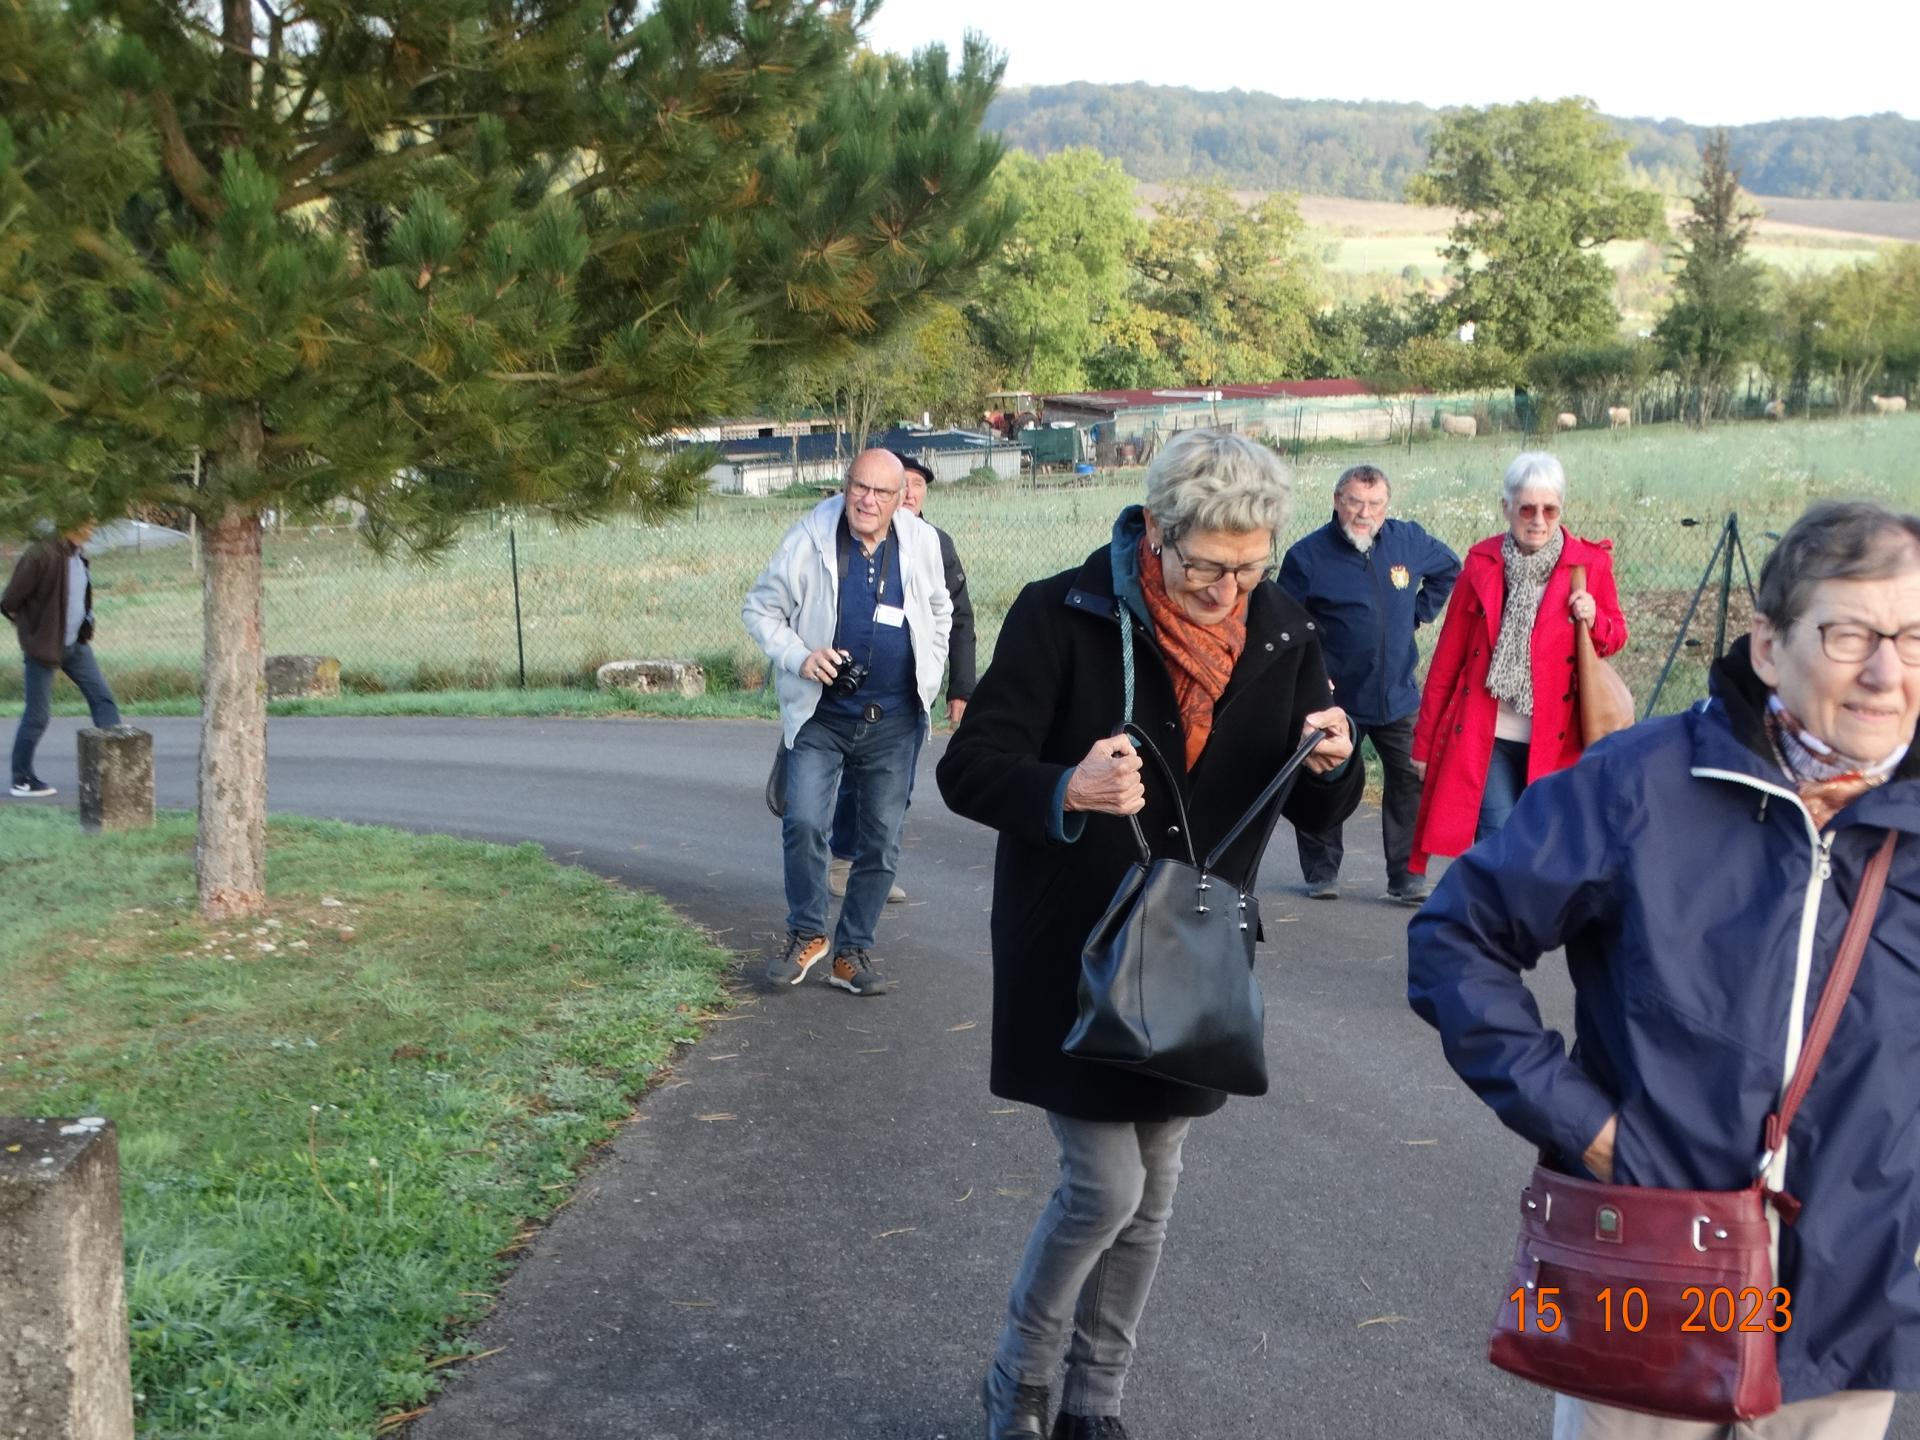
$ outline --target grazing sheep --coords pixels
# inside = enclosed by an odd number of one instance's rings
[[[1883,415],[1902,413],[1907,410],[1907,399],[1903,396],[1885,397],[1873,394],[1870,398],[1877,412]]]
[[[1446,434],[1474,438],[1477,434],[1477,420],[1472,416],[1462,416],[1441,412],[1438,416],[1440,428]]]
[[[1563,431],[1576,429],[1578,423],[1577,416],[1571,412],[1560,412],[1556,417],[1556,429]]]
[[[1784,420],[1786,413],[1786,407],[1783,399],[1775,398],[1766,404],[1763,412],[1766,419],[1773,421]]]
[[[1631,427],[1631,411],[1629,407],[1615,406],[1607,408],[1607,414],[1610,428],[1614,429]]]

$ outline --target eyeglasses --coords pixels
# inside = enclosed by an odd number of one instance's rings
[[[1819,632],[1823,651],[1830,660],[1845,664],[1864,663],[1876,654],[1882,641],[1891,641],[1901,662],[1909,667],[1920,666],[1920,627],[1890,633],[1852,622],[1830,622],[1813,627]]]
[[[854,499],[870,496],[884,503],[898,499],[902,492],[899,488],[885,488],[854,480],[849,480],[847,487],[849,498]]]
[[[1522,519],[1529,520],[1544,518],[1549,521],[1557,520],[1561,514],[1561,507],[1553,504],[1540,505],[1524,503],[1516,506],[1515,511]]]
[[[1217,562],[1203,560],[1197,561],[1189,560],[1174,542],[1169,541],[1168,545],[1182,566],[1184,575],[1190,583],[1203,587],[1213,586],[1230,573],[1240,589],[1250,590],[1272,575],[1272,567],[1269,561],[1253,562],[1237,567],[1229,567]]]

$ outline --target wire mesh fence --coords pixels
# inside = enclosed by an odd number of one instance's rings
[[[450,550],[433,562],[376,556],[350,526],[274,530],[265,539],[265,626],[269,653],[328,654],[340,660],[343,688],[359,693],[592,685],[597,667],[613,659],[676,658],[701,662],[711,689],[756,689],[766,666],[739,623],[740,600],[790,525],[819,497],[706,500],[693,512],[660,525],[622,516],[585,528],[564,528],[538,516],[478,516]],[[1659,708],[1674,710],[1702,696],[1715,636],[1743,634],[1750,612],[1742,567],[1728,576],[1714,553],[1728,514],[1722,508],[1632,504],[1569,508],[1568,524],[1577,534],[1613,540],[1617,582],[1633,639],[1616,663],[1644,706],[1685,628]],[[1079,563],[1106,540],[1115,516],[1142,493],[1138,473],[1042,486],[948,487],[930,496],[928,516],[952,534],[969,576],[982,668],[989,662],[1006,612],[1025,583]],[[190,547],[106,550],[94,557],[99,654],[120,696],[130,701],[194,694],[202,639],[199,587]],[[1479,481],[1471,497],[1428,494],[1402,506],[1457,552],[1501,528],[1497,482]],[[1275,552],[1327,518],[1321,505],[1302,500]],[[1303,493],[1330,492],[1331,470],[1312,462],[1297,471]],[[1764,515],[1745,527],[1746,550],[1757,569],[1766,544]]]

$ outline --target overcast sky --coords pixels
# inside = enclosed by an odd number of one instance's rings
[[[968,27],[983,33],[1009,56],[1007,85],[1140,81],[1205,89],[1261,90],[1292,98],[1369,99],[1476,105],[1582,93],[1612,114],[1730,125],[1791,116],[1848,116],[1893,111],[1920,119],[1920,13],[1909,0],[1868,0],[1825,7],[1760,2],[1719,8],[1694,0],[1616,0],[1604,6],[1543,6],[1470,0],[1444,5],[1393,0],[1345,3],[1224,0],[1186,5],[1148,0],[886,0],[868,35],[876,48],[905,51],[938,39],[956,50]]]

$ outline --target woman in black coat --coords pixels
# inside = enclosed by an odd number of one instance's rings
[[[1282,811],[1295,826],[1323,831],[1353,812],[1363,784],[1344,713],[1324,704],[1330,693],[1314,622],[1267,577],[1290,494],[1286,471],[1269,448],[1235,435],[1192,430],[1167,445],[1149,469],[1147,503],[1122,512],[1109,543],[1078,568],[1026,586],[1007,616],[992,661],[936,774],[950,808],[1000,831],[992,919],[994,994],[991,1084],[995,1095],[1043,1107],[1061,1148],[1061,1181],[1034,1230],[1010,1297],[1008,1318],[982,1388],[988,1440],[1046,1440],[1050,1386],[1064,1354],[1068,1368],[1053,1440],[1125,1440],[1117,1412],[1136,1330],[1159,1258],[1189,1123],[1223,1105],[1226,1095],[1067,1057],[1060,1048],[1076,1019],[1081,947],[1139,853],[1125,816],[1137,813],[1157,854],[1207,853],[1313,727],[1329,729]],[[1176,773],[1193,835],[1182,837],[1167,780],[1117,735],[1126,707],[1120,624],[1133,629],[1135,664],[1131,719],[1152,736]],[[1245,873],[1264,826],[1252,825],[1221,864],[1224,874]]]

